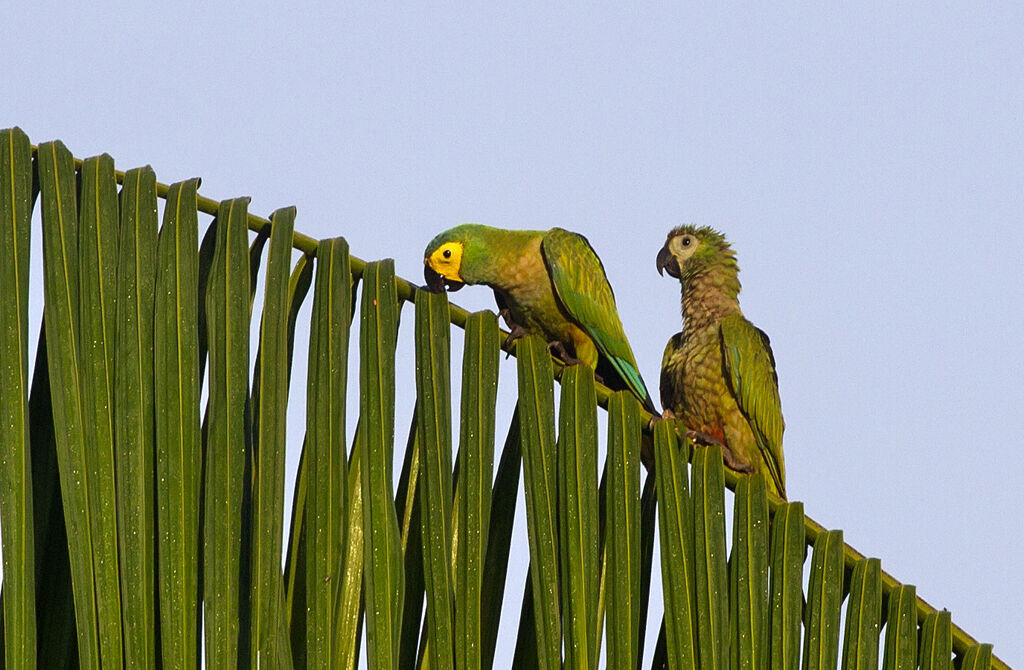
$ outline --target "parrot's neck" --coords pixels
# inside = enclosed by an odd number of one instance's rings
[[[516,293],[524,287],[545,286],[549,283],[540,248],[543,231],[515,231],[502,231],[491,240],[487,246],[489,252],[483,261],[474,266],[472,273],[474,279],[473,283],[482,283],[506,293]]]
[[[684,333],[688,335],[720,321],[724,317],[740,312],[738,297],[740,282],[734,269],[713,268],[682,283],[682,310]]]

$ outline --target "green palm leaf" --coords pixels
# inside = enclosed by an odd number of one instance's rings
[[[204,574],[205,652],[211,666],[236,667],[239,661],[240,609],[239,596],[242,573],[242,531],[241,509],[245,482],[245,462],[250,452],[248,416],[249,311],[247,298],[248,292],[249,257],[247,251],[246,198],[221,202],[215,225],[218,231],[206,298],[207,321],[213,334],[209,341],[210,374],[204,491]]]
[[[481,620],[482,638],[482,668],[493,668],[498,631],[506,586],[507,567],[510,553],[510,539],[512,534],[516,508],[515,501],[520,479],[521,445],[520,407],[517,403],[513,412],[492,488],[487,550],[483,567],[482,608]]]
[[[416,348],[417,426],[420,451],[419,503],[423,543],[424,576],[427,600],[426,611],[431,667],[439,669],[454,667],[452,607],[451,543],[452,481],[449,339],[449,320],[447,295],[419,292],[416,296]]]
[[[79,203],[79,273],[80,325],[79,354],[84,434],[87,466],[90,470],[90,506],[97,512],[91,515],[96,597],[101,659],[106,664],[119,666],[123,663],[116,492],[114,462],[113,371],[118,225],[117,196],[113,160],[105,155],[84,161],[81,167]]]
[[[730,649],[733,667],[754,668],[768,668],[768,599],[770,594],[768,586],[768,510],[765,478],[760,475],[741,478],[735,493],[733,538],[730,565]]]
[[[347,244],[341,237],[321,242],[319,246],[309,354],[310,360],[307,393],[307,450],[301,471],[308,477],[307,495],[310,502],[304,509],[307,537],[305,574],[307,611],[305,619],[306,661],[310,667],[329,667],[334,654],[334,614],[342,581],[339,569],[347,548],[348,472],[346,452],[345,422],[348,345],[351,316],[351,276]]]
[[[334,648],[331,667],[350,670],[355,668],[359,658],[359,644],[364,606],[363,589],[363,580],[365,548],[363,518],[362,456],[359,446],[359,430],[357,426],[355,442],[349,460],[348,488],[349,496],[346,537],[348,543],[347,550],[339,559],[339,572],[342,581],[334,616]]]
[[[653,657],[657,668],[877,668],[903,668],[1006,668],[1003,662],[880,567],[806,516],[802,506],[766,494],[765,481],[724,470],[720,448],[679,444],[671,421],[654,425],[655,472],[640,490],[639,444],[651,418],[628,394],[613,394],[579,366],[564,369],[535,337],[516,342],[519,395],[493,480],[499,343],[505,339],[492,312],[472,314],[395,276],[391,261],[367,263],[351,255],[342,239],[319,242],[294,231],[294,210],[279,210],[270,221],[247,214],[245,198],[219,202],[197,195],[197,180],[164,187],[149,168],[118,173],[107,155],[78,163],[58,141],[32,149],[22,132],[0,132],[0,255],[0,309],[0,438],[7,450],[0,466],[0,521],[4,559],[4,657],[8,667],[196,667],[203,633],[208,667],[357,667],[364,653],[368,667],[596,667],[607,606],[609,667],[640,667],[650,599],[655,532],[661,543],[664,619]],[[401,305],[416,303],[417,403],[403,453],[395,455],[396,349]],[[310,329],[305,433],[296,485],[288,490],[285,475],[287,394],[296,333]],[[44,317],[30,394],[27,355],[28,228],[36,183],[41,197]],[[348,455],[345,434],[349,328],[358,280],[363,280],[359,330],[359,423]],[[452,470],[450,324],[465,329],[458,460]],[[248,378],[251,310],[261,272],[265,289],[252,398]],[[606,477],[597,485],[598,406],[608,409]],[[513,532],[522,463],[528,543],[520,547]],[[508,581],[510,553],[531,557],[526,586]],[[734,490],[731,553],[726,554],[725,488]],[[506,597],[522,593],[519,620],[501,620]],[[518,633],[514,655],[496,648],[500,630]],[[308,327],[300,308],[315,276],[316,290]],[[208,353],[207,406],[200,432],[200,391]],[[552,382],[562,382],[557,443]],[[199,243],[199,214],[217,218]],[[289,532],[284,527],[285,497],[294,501]],[[403,464],[396,492],[391,468],[396,456]],[[157,234],[157,200],[164,200],[164,224]]]
[[[951,670],[952,666],[951,632],[950,628],[951,618],[948,611],[930,613],[926,618],[922,626],[921,637],[921,644],[919,657],[922,670]]]
[[[457,551],[454,573],[455,595],[455,641],[456,667],[467,670],[476,670],[483,667],[483,652],[482,648],[484,613],[494,607],[493,600],[484,601],[485,573],[485,558],[488,554],[492,495],[491,480],[493,469],[495,430],[495,407],[499,364],[497,320],[491,312],[476,312],[467,320],[463,360],[461,422],[456,501]]]
[[[158,225],[155,173],[147,167],[126,172],[120,198],[121,223],[117,273],[117,329],[115,366],[115,410],[117,491],[125,663],[129,667],[153,667],[156,663],[156,618],[154,589],[138,585],[156,585],[154,481],[155,477],[154,427],[155,423],[153,335],[154,329],[155,271]]]
[[[284,591],[281,569],[284,482],[285,414],[288,392],[287,341],[288,285],[294,208],[276,211],[273,216],[258,360],[258,373],[254,375],[253,404],[254,455],[253,460],[254,489],[253,494],[252,585],[252,652],[256,666],[285,667],[291,663],[289,639],[285,634]]]
[[[402,607],[403,613],[398,643],[398,667],[415,667],[421,664],[428,650],[427,628],[421,627],[425,593],[421,511],[419,491],[420,487],[422,450],[420,444],[417,413],[414,407],[406,440],[405,454],[394,499],[402,555],[401,559],[405,585]]]
[[[655,455],[659,494],[659,529],[661,544],[663,594],[665,607],[666,659],[669,666],[676,670],[692,670],[697,668],[698,655],[697,646],[693,541],[693,526],[685,454],[680,453],[673,424],[666,421],[655,426]]]
[[[566,369],[561,377],[562,391],[559,416],[560,426],[558,440],[560,480],[559,485],[560,556],[563,578],[561,584],[565,626],[565,665],[570,668],[598,668],[598,601],[600,553],[597,464],[597,410],[594,374],[587,366],[577,365]]]
[[[884,670],[900,670],[917,667],[917,625],[914,607],[916,598],[915,587],[908,585],[901,585],[889,594],[889,604],[885,639]]]
[[[795,502],[782,505],[776,510],[771,527],[771,585],[770,648],[769,667],[784,670],[795,670],[799,667],[800,649],[800,630],[802,603],[802,569],[806,553],[804,534],[804,509],[802,503]]]
[[[522,431],[522,447],[528,530],[530,543],[532,598],[523,597],[531,601],[536,633],[537,664],[541,670],[559,668],[561,664],[561,620],[558,600],[559,596],[557,513],[557,491],[555,477],[556,461],[551,361],[544,342],[538,336],[528,336],[517,343]]]
[[[842,601],[842,576],[843,572],[842,557],[842,531],[829,531],[818,536],[814,544],[810,572],[805,619],[806,630],[804,638],[803,668],[834,668],[838,659],[838,636],[840,612]]]
[[[199,368],[196,322],[198,301],[198,222],[196,206],[196,179],[170,186],[158,243],[155,321],[156,325],[154,338],[157,472],[158,582],[160,586],[161,644],[164,666],[181,668],[194,667],[198,660],[197,626],[198,616],[198,518],[200,478]]]
[[[68,540],[80,667],[98,669],[100,661],[94,582],[91,515],[99,512],[91,507],[89,468],[86,461],[80,374],[78,359],[78,234],[75,175],[72,155],[60,142],[43,144],[38,150],[38,168],[42,207],[44,270],[44,318],[49,326],[46,342],[53,410],[53,422]]]
[[[992,645],[988,644],[982,644],[969,647],[964,654],[960,666],[961,670],[987,670],[993,666],[995,661],[992,655]]]
[[[394,444],[394,354],[397,311],[393,263],[386,261],[368,265],[364,273],[364,287],[361,301],[360,368],[360,439],[363,503],[364,549],[364,581],[367,605],[367,631],[368,661],[372,667],[387,668],[395,666],[398,657],[404,592],[404,579],[397,521],[392,494],[392,451]]]
[[[639,629],[640,555],[640,511],[639,468],[640,439],[639,406],[630,392],[620,391],[612,395],[609,404],[608,474],[607,531],[608,565],[607,645],[607,667],[626,668],[634,664],[637,656]]]
[[[854,566],[848,600],[846,627],[843,656],[843,667],[847,670],[865,670],[877,668],[881,609],[881,586],[880,563],[877,559],[863,559]]]
[[[5,661],[8,668],[30,668],[36,663],[36,634],[32,486],[31,474],[32,466],[29,428],[28,325],[28,291],[30,224],[33,199],[31,164],[31,149],[28,137],[18,129],[0,132],[0,189],[7,197],[0,199],[0,257],[8,260],[0,264],[0,286],[7,287],[0,294],[0,362],[0,387],[5,391],[0,396],[0,444],[4,445],[8,466],[0,469],[0,527],[2,531],[4,587],[3,602]]]
[[[720,447],[695,450],[693,458],[693,503],[695,570],[698,642],[700,665],[702,669],[726,668],[728,643],[728,598],[724,506],[724,472]]]

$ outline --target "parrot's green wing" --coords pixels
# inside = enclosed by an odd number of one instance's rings
[[[738,313],[722,319],[720,326],[720,338],[727,381],[740,409],[750,424],[765,462],[780,492],[784,491],[785,474],[782,447],[782,439],[784,427],[774,358],[767,335]]]
[[[541,245],[542,254],[557,297],[572,320],[593,339],[598,349],[608,360],[629,388],[651,413],[657,414],[654,404],[641,376],[618,314],[612,289],[599,258],[584,236],[559,228],[553,228],[545,235]]]

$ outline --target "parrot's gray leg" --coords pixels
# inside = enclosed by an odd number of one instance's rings
[[[726,466],[733,470],[738,472],[749,473],[754,471],[753,466],[738,460],[729,447],[717,438],[701,431],[687,430],[685,436],[692,441],[698,446],[707,446],[716,445],[722,448],[724,462]]]
[[[683,437],[692,441],[697,446],[707,446],[716,445],[722,448],[724,453],[729,451],[722,441],[707,433],[695,430],[685,430]],[[653,425],[660,421],[667,420],[677,420],[674,412],[666,407],[663,411],[661,416],[652,418],[650,426],[653,430]],[[680,426],[677,423],[677,434]]]
[[[660,416],[653,416],[649,422],[648,429],[653,431],[655,425],[661,421],[669,420],[669,421],[677,419],[671,409],[665,408]]]
[[[716,445],[722,447],[724,451],[726,448],[722,441],[715,437],[701,431],[691,430],[687,430],[685,436],[689,439],[700,445],[705,446]]]
[[[735,456],[729,448],[723,446],[723,459],[727,467],[735,471],[743,473],[753,473],[755,468],[751,465],[737,460]]]
[[[527,335],[527,331],[517,324],[511,326],[510,334],[507,337],[503,346],[506,348],[514,341]]]
[[[499,309],[498,315],[503,319],[510,330],[510,332],[503,345],[503,348],[507,349],[513,341],[526,335],[528,333],[524,328],[514,321],[508,308]]]
[[[555,354],[567,366],[584,363],[580,359],[570,356],[564,345],[561,341],[555,340],[556,341],[549,342],[547,346],[548,350]]]
[[[510,321],[508,317],[506,317],[506,322],[510,327],[510,332],[502,346],[502,347],[506,352],[506,360],[511,354],[511,346],[514,341],[523,337],[528,334],[524,328]]]

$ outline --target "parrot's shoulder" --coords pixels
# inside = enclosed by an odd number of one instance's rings
[[[776,361],[771,346],[770,338],[766,332],[756,326],[739,312],[723,318],[719,325],[720,335],[723,345],[737,349],[748,357],[765,356],[777,385]]]
[[[619,342],[626,339],[617,314],[614,295],[602,262],[584,236],[559,228],[552,228],[545,236],[541,244],[541,251],[555,294],[570,318],[593,338],[600,341],[598,346],[616,348]],[[608,350],[606,354],[613,355],[618,352]]]
[[[680,331],[669,338],[664,349],[662,359],[662,369],[670,366],[675,360],[681,356],[683,337],[683,332]]]
[[[556,227],[549,230],[540,241],[540,246],[545,262],[550,266],[556,266],[569,265],[566,269],[592,271],[595,267],[600,270],[601,279],[607,284],[606,271],[600,258],[587,238],[582,234]],[[609,284],[608,289],[612,290]]]

